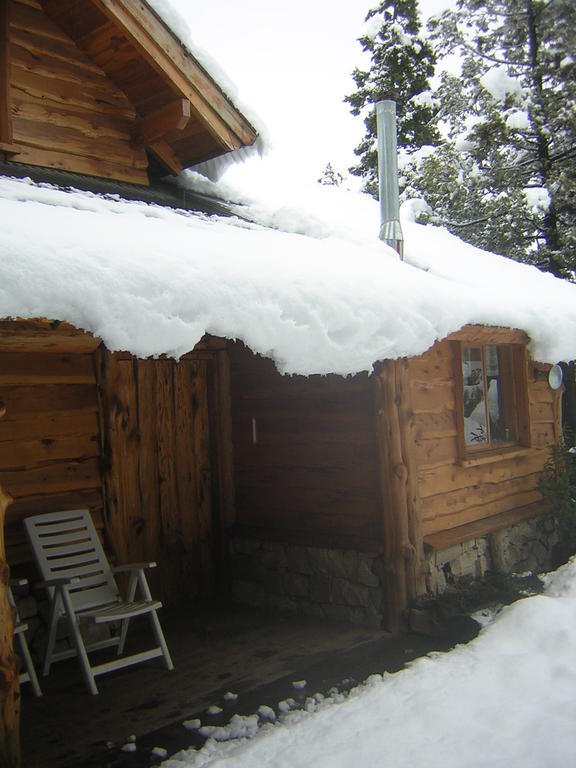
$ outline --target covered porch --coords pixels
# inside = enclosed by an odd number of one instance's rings
[[[185,721],[198,718],[203,725],[226,725],[233,714],[254,715],[263,704],[280,714],[279,703],[292,699],[301,707],[309,695],[326,694],[334,687],[344,691],[373,673],[397,670],[413,658],[433,650],[443,650],[468,637],[447,632],[440,637],[409,634],[393,636],[385,631],[301,617],[286,616],[227,605],[207,611],[165,609],[162,618],[176,670],[168,673],[159,663],[141,665],[100,678],[100,696],[88,695],[75,658],[56,665],[48,678],[39,678],[45,695],[36,700],[29,685],[22,685],[21,743],[22,768],[147,768],[161,762],[153,753],[155,747],[163,747],[170,755],[182,749],[201,746],[204,739],[183,725]],[[212,706],[222,707],[222,714],[210,715],[205,711]],[[141,628],[142,643],[147,639],[148,629],[146,621]],[[135,751],[122,751],[123,745],[134,743]],[[238,694],[235,702],[225,698],[228,692]],[[306,687],[294,687],[293,683],[306,680]],[[131,643],[137,645],[140,633],[136,631]]]

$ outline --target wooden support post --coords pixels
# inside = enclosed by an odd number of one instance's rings
[[[148,148],[157,159],[166,166],[173,175],[179,175],[184,169],[183,165],[176,154],[167,142],[160,140],[150,144]]]
[[[409,546],[406,564],[406,580],[407,598],[409,603],[424,590],[424,557],[417,461],[415,427],[410,395],[410,377],[409,362],[406,358],[396,362],[395,368],[398,417],[403,461],[407,471],[406,484],[406,509]]]
[[[0,0],[0,144],[10,144],[12,140],[11,92],[10,85],[11,57],[9,39],[9,27],[11,4],[12,0]]]
[[[414,453],[413,419],[409,401],[409,383],[407,361],[387,361],[375,374],[375,390],[377,429],[380,452],[380,470],[383,520],[387,619],[387,627],[391,632],[399,629],[403,614],[409,603],[419,592],[422,578],[423,543],[420,529],[416,461]]]
[[[188,123],[191,115],[191,109],[190,102],[186,99],[177,99],[148,115],[137,120],[132,134],[132,146],[136,148],[144,147],[162,139],[169,133],[183,130]]]
[[[6,511],[12,499],[3,489],[0,483],[0,768],[20,768],[19,722],[20,718],[20,695],[17,659],[13,647],[14,613],[8,599],[7,586],[9,581],[10,571],[5,558],[4,524]],[[6,410],[0,402],[0,419]]]
[[[228,553],[228,533],[236,518],[235,501],[234,466],[232,424],[231,381],[228,349],[215,353],[215,384],[214,391],[216,423],[214,428],[215,434],[215,443],[213,453],[213,461],[217,467],[218,507],[218,530],[219,540],[217,572],[218,578],[218,588],[221,594],[227,594],[231,581]]]

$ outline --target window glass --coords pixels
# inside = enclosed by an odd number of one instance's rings
[[[488,442],[488,432],[485,399],[485,379],[484,374],[483,351],[482,347],[462,347],[462,354],[464,428],[466,445],[480,445]]]
[[[462,346],[463,403],[465,443],[469,448],[494,446],[516,441],[512,365],[512,350],[507,346],[486,345],[474,347]]]

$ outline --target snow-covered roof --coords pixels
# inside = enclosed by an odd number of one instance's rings
[[[0,317],[63,319],[100,337],[110,350],[126,350],[142,357],[164,354],[177,357],[191,350],[204,334],[241,339],[254,351],[273,358],[282,373],[349,373],[370,370],[376,360],[417,355],[467,323],[521,328],[530,335],[532,356],[547,363],[576,358],[576,286],[529,267],[471,247],[441,229],[404,222],[406,247],[404,263],[378,240],[378,205],[368,197],[318,185],[311,196],[302,191],[298,205],[282,204],[265,194],[240,209],[254,224],[239,218],[214,217],[36,184],[29,180],[0,178]]]
[[[218,85],[227,99],[247,118],[258,135],[254,144],[217,156],[194,167],[210,179],[218,179],[232,163],[241,163],[253,156],[266,154],[271,144],[268,128],[260,116],[251,105],[241,98],[238,87],[231,77],[224,71],[214,57],[203,48],[194,40],[188,23],[169,0],[146,0],[147,5],[151,7],[165,25]]]

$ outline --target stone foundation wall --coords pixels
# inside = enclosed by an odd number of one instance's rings
[[[382,577],[382,563],[379,555],[350,551],[301,546],[277,542],[269,542],[235,537],[230,543],[233,597],[239,603],[297,614],[329,619],[376,627],[381,627],[384,616]]]
[[[461,577],[479,578],[488,572],[507,573],[543,572],[550,569],[552,548],[558,542],[552,531],[544,529],[539,519],[524,522],[479,538],[468,541],[443,550],[432,551],[426,557],[426,584],[427,592],[432,595],[441,594],[450,584],[454,584]]]

